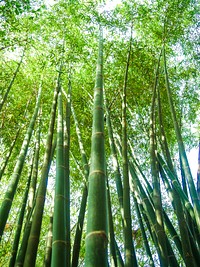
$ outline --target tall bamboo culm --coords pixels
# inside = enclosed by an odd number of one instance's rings
[[[132,27],[131,29],[131,35],[128,52],[125,73],[123,90],[122,99],[122,151],[123,173],[123,209],[124,241],[125,267],[132,267],[132,266],[136,267],[137,265],[137,261],[133,244],[132,233],[132,222],[131,218],[130,197],[130,193],[129,174],[128,161],[127,138],[127,132],[126,111],[127,107],[125,106],[127,105],[126,101],[127,89],[128,73],[131,53],[132,47]]]
[[[53,226],[53,234],[52,253],[51,267],[62,266],[66,266],[66,228],[65,224],[66,220],[66,212],[65,205],[64,188],[65,182],[63,158],[63,118],[62,97],[61,92],[59,92],[58,97],[58,112],[57,133],[57,137],[56,160],[56,173],[55,194],[54,203]]]
[[[180,232],[182,243],[182,249],[186,266],[191,266],[189,267],[195,266],[193,262],[194,262],[192,254],[190,242],[189,237],[189,233],[187,227],[187,225],[183,208],[180,197],[174,187],[170,188],[170,187],[169,183],[164,181],[164,184],[167,184],[167,189],[168,195],[171,191],[172,202],[177,216]],[[164,128],[162,116],[162,111],[160,95],[160,91],[158,89],[158,99],[157,97],[158,103],[158,112],[160,131],[162,137],[161,146],[167,162],[169,167],[175,176],[176,176],[176,172],[175,172],[170,154]],[[162,168],[160,167],[161,178],[164,175],[162,171]]]
[[[88,202],[87,234],[86,237],[86,245],[85,266],[87,267],[91,266],[100,267],[104,267],[108,266],[107,251],[107,244],[108,240],[107,233],[107,226],[108,222],[107,215],[106,184],[105,152],[104,141],[104,122],[103,99],[103,32],[100,25],[99,34],[99,47],[97,64],[96,81],[94,91],[93,123],[92,129],[91,160],[89,179]]]
[[[78,218],[76,230],[74,240],[73,248],[71,265],[72,267],[76,267],[78,266],[79,256],[81,245],[81,241],[83,229],[83,225],[85,216],[86,204],[87,204],[88,190],[87,185],[89,173],[89,167],[88,162],[84,148],[80,130],[78,122],[73,106],[71,106],[71,109],[75,124],[77,136],[78,138],[79,147],[81,155],[83,168],[84,170],[84,175],[85,179],[84,184],[82,196]]]
[[[11,208],[13,199],[15,194],[24,164],[29,145],[37,116],[38,114],[40,103],[41,96],[42,92],[42,89],[41,84],[38,91],[38,94],[34,111],[31,119],[26,133],[21,148],[13,173],[11,177],[11,181],[5,194],[5,196],[0,209],[0,242],[2,236],[7,219]]]
[[[153,196],[152,196],[155,212],[156,220],[155,229],[158,241],[158,247],[160,251],[159,256],[159,258],[161,266],[166,267],[169,265],[168,259],[168,255],[166,239],[164,228],[162,209],[161,191],[160,188],[160,179],[159,175],[158,164],[156,156],[157,147],[156,140],[156,113],[155,109],[156,103],[156,98],[157,88],[159,77],[159,72],[161,53],[160,54],[158,60],[158,62],[156,72],[153,92],[151,110],[150,131],[150,144],[151,166],[151,171],[153,190]]]
[[[50,165],[52,154],[52,143],[54,128],[56,112],[58,92],[58,87],[57,85],[54,92],[54,96],[51,111],[50,120],[46,142],[46,147],[43,164],[41,172],[41,177],[39,186],[37,192],[37,196],[36,196],[34,213],[33,215],[31,229],[25,256],[24,265],[22,266],[26,267],[35,266],[36,256],[37,256],[37,252],[39,241],[43,213],[46,193],[47,186],[48,180],[48,176]]]
[[[200,141],[199,139],[199,143],[198,158],[198,163],[197,178],[197,191],[199,202],[200,200]]]
[[[66,235],[66,262],[67,266],[70,266],[71,256],[71,251],[70,230],[70,168],[69,164],[70,156],[70,127],[71,107],[71,93],[72,89],[70,73],[69,75],[68,90],[67,94],[66,113],[66,119],[63,121],[64,125],[64,161],[65,171],[64,169],[65,180],[64,189],[65,201],[66,217],[65,215]]]
[[[179,125],[178,123],[176,114],[174,104],[172,97],[171,87],[170,86],[168,73],[167,68],[166,57],[165,48],[164,46],[163,53],[164,69],[165,75],[166,89],[167,91],[171,114],[173,121],[176,136],[178,144],[179,150],[180,155],[184,172],[187,180],[191,198],[194,206],[194,211],[197,224],[199,232],[200,232],[200,205],[196,189],[194,183],[193,179],[189,165],[184,145]]]
[[[3,97],[2,101],[0,103],[0,113],[2,109],[4,104],[5,104],[6,101],[9,93],[15,80],[18,73],[20,69],[20,67],[22,63],[25,53],[27,45],[27,42],[26,44],[23,51],[21,58],[13,75],[12,80],[11,80],[9,85],[4,96]]]

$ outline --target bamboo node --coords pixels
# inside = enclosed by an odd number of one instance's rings
[[[86,239],[92,237],[90,236],[94,236],[102,238],[106,244],[108,243],[108,239],[107,235],[105,231],[101,230],[102,231],[93,231],[89,233],[86,235]]]
[[[65,198],[64,195],[60,194],[56,194],[55,197],[56,198]]]
[[[58,167],[62,168],[65,168],[65,165],[61,164],[58,164],[57,167],[60,168]]]
[[[101,170],[95,170],[91,172],[89,176],[90,176],[97,173],[102,174],[105,176],[105,172]]]
[[[93,136],[98,135],[102,135],[104,138],[104,133],[102,132],[96,132],[91,135]]]
[[[98,105],[96,107],[95,105],[95,110],[102,110],[103,111],[104,110],[103,107],[104,106]]]
[[[53,245],[57,243],[61,243],[65,245],[66,247],[67,243],[67,242],[63,240],[56,240],[52,242],[52,246]]]

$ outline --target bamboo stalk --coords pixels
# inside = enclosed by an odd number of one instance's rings
[[[5,194],[5,196],[0,209],[0,242],[2,237],[2,236],[7,219],[10,211],[15,193],[17,189],[18,184],[20,177],[24,164],[28,149],[35,123],[37,117],[40,104],[40,101],[42,93],[42,89],[41,84],[38,91],[38,94],[34,111],[31,119],[26,133],[21,148],[12,176],[10,180],[12,180],[11,181]]]
[[[85,180],[83,190],[80,208],[79,212],[78,219],[75,236],[74,239],[73,251],[71,267],[76,267],[78,266],[78,262],[80,250],[81,242],[83,227],[84,220],[87,201],[88,191],[87,184],[89,173],[89,167],[86,155],[84,148],[80,130],[78,122],[74,109],[72,104],[71,109],[74,120],[76,128],[76,132],[78,139],[80,152],[81,152],[82,163],[84,171],[84,176]]]
[[[96,80],[94,92],[93,124],[92,131],[91,156],[91,162],[89,179],[88,200],[88,209],[87,228],[86,243],[85,266],[87,267],[91,266],[100,267],[104,267],[108,266],[107,253],[107,242],[108,244],[107,229],[108,222],[107,215],[106,183],[105,155],[104,140],[104,123],[103,100],[103,33],[100,25],[99,34],[99,48],[97,64]]]
[[[134,248],[132,237],[132,224],[131,219],[130,196],[130,192],[129,175],[128,162],[127,139],[127,133],[126,110],[126,105],[128,74],[132,45],[132,27],[131,29],[131,35],[129,43],[129,47],[127,57],[127,58],[124,81],[122,99],[122,150],[123,172],[123,210],[124,232],[124,249],[125,263],[125,267],[137,266],[137,261]]]
[[[62,97],[61,90],[58,94],[58,109],[57,132],[57,139],[56,162],[56,169],[55,192],[54,202],[53,225],[53,233],[52,252],[51,267],[61,266],[65,266],[67,262],[66,255],[66,226],[65,191],[65,179],[64,172],[63,139],[63,116]]]
[[[15,80],[18,73],[20,69],[21,64],[22,64],[25,53],[27,46],[27,42],[22,53],[21,58],[14,73],[9,85],[4,96],[3,97],[2,101],[0,103],[0,113],[2,109],[4,104],[6,101],[9,93]]]
[[[28,176],[28,179],[24,194],[21,206],[20,213],[18,218],[17,227],[15,234],[14,240],[13,241],[12,252],[11,257],[9,263],[9,267],[14,267],[17,254],[19,243],[20,236],[22,228],[24,218],[25,210],[28,198],[28,194],[31,180],[33,167],[33,162],[31,165],[30,172]]]
[[[50,166],[51,159],[52,153],[51,155],[52,149],[52,142],[53,136],[56,111],[58,92],[58,86],[56,86],[54,93],[53,101],[51,111],[51,115],[49,125],[48,133],[46,143],[46,147],[41,175],[40,183],[38,188],[35,206],[32,222],[30,235],[29,238],[23,267],[27,267],[34,266],[36,260],[38,244],[39,244],[39,239],[41,227],[43,213],[45,200],[46,191],[48,179],[48,175]]]
[[[165,51],[165,47],[164,46],[163,52],[164,70],[165,74],[166,90],[167,88],[168,99],[170,107],[171,114],[173,121],[177,140],[182,163],[184,172],[187,180],[188,182],[190,193],[191,198],[194,205],[194,212],[197,224],[200,233],[200,205],[196,189],[195,188],[194,182],[189,165],[182,138],[180,128],[178,124],[177,118],[172,97],[172,94],[170,86],[167,68],[166,57]]]

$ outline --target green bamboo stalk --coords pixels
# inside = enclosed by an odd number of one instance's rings
[[[162,166],[160,166],[160,170],[161,176],[165,185],[167,192],[171,194],[174,205],[175,211],[177,216],[178,222],[181,238],[181,249],[180,246],[179,241],[176,237],[175,233],[171,234],[173,235],[172,237],[185,263],[186,266],[197,266],[196,263],[195,258],[199,258],[197,257],[199,253],[196,253],[198,250],[195,243],[192,247],[191,243],[194,237],[191,236],[191,229],[187,228],[190,226],[186,223],[185,217],[185,213],[188,211],[184,211],[182,205],[181,200],[175,188],[173,189],[171,188],[166,176],[163,170]],[[171,230],[173,231],[170,221],[166,221],[169,220],[165,214],[165,220],[170,228],[168,227],[170,234],[172,233]],[[173,238],[174,235],[175,238]]]
[[[53,101],[52,105],[51,114],[48,132],[46,143],[46,147],[41,175],[40,183],[38,189],[36,199],[34,212],[32,220],[31,230],[28,242],[24,264],[23,266],[26,267],[34,266],[36,259],[40,233],[41,228],[42,218],[44,207],[46,191],[48,179],[48,175],[50,166],[51,159],[52,153],[51,155],[52,149],[52,142],[53,136],[56,111],[58,92],[58,86],[56,86],[54,93]],[[60,75],[60,71],[58,77],[59,80]]]
[[[177,177],[170,171],[168,167],[165,163],[161,156],[158,153],[158,159],[161,166],[165,171],[168,177],[169,178],[170,178],[172,185],[177,192],[180,199],[184,207],[184,210],[188,218],[188,228],[189,234],[190,235],[192,234],[191,230],[192,231],[194,232],[194,236],[196,236],[196,241],[199,247],[200,243],[198,242],[200,241],[199,234],[198,226],[195,219],[193,207],[188,199],[180,185],[177,180]],[[163,176],[167,183],[168,182],[165,174]],[[189,228],[192,224],[192,229]],[[182,224],[182,221],[181,222]]]
[[[79,147],[81,154],[82,159],[82,163],[84,171],[85,184],[83,190],[82,196],[80,209],[78,217],[78,219],[75,236],[74,239],[73,250],[71,267],[76,267],[78,266],[78,262],[80,250],[81,240],[83,228],[84,219],[85,215],[86,206],[87,202],[88,190],[86,182],[88,181],[89,172],[89,168],[87,159],[82,140],[77,118],[74,110],[73,105],[71,105],[71,109],[75,124],[77,136],[78,138]]]
[[[164,217],[166,226],[176,245],[183,259],[184,259],[181,242],[179,237],[174,228],[171,222],[166,214],[164,210],[163,211]],[[163,179],[163,183],[165,184],[166,188],[166,190],[170,193],[170,197],[172,197],[172,202],[173,200],[173,194],[171,188],[167,179],[165,175],[164,173],[163,175],[162,169],[160,169],[161,173],[161,177],[166,179]],[[139,165],[136,164],[138,163],[134,160],[135,163],[141,174],[144,179],[144,180],[147,185],[146,187],[148,192],[149,197],[151,198],[152,192],[153,191],[151,187],[143,173],[142,173]],[[194,251],[196,251],[196,245],[193,245]],[[192,254],[196,256],[197,253],[194,253]],[[188,205],[188,202],[186,202],[186,205]],[[161,168],[160,165],[159,168]],[[180,184],[179,187],[180,189]],[[193,216],[194,218],[194,213]],[[189,253],[188,256],[190,255]]]
[[[158,108],[158,116],[160,132],[161,139],[160,144],[167,163],[168,163],[168,165],[171,170],[171,171],[175,171],[174,168],[169,149],[165,132],[164,127],[162,112],[161,99],[160,94],[160,90],[158,87],[158,94],[157,92],[158,98],[157,96]]]
[[[40,125],[40,120],[38,123],[37,138],[36,136],[35,150],[34,155],[33,168],[30,186],[28,200],[27,212],[26,219],[24,225],[24,231],[22,239],[21,244],[17,257],[16,264],[14,265],[19,266],[23,266],[24,259],[27,245],[28,239],[30,233],[31,223],[31,218],[34,207],[35,193],[36,183],[37,179],[38,167],[39,156],[40,142],[40,130],[41,132]]]
[[[194,235],[194,236],[193,238],[192,234],[189,235],[191,247],[193,254],[193,258],[195,259],[193,259],[196,265],[194,266],[198,266],[198,264],[200,261],[200,252],[199,239],[199,235],[198,237]],[[190,233],[190,228],[189,231]]]
[[[151,199],[152,191],[153,191],[148,181],[142,171],[139,165],[133,155],[133,149],[130,142],[129,143],[131,154],[129,151],[132,161],[133,159],[134,164],[136,165],[146,184],[147,193],[149,197],[147,197],[146,193],[143,189],[139,180],[138,176],[137,176],[135,168],[131,160],[129,163],[130,171],[132,178],[133,181],[131,190],[133,195],[136,200],[137,201],[141,201],[138,199],[142,196],[144,196],[145,202],[145,207],[147,207],[146,210],[151,211],[152,215],[154,213],[153,206],[153,202]],[[158,247],[157,240],[155,232],[155,228],[153,226],[153,232],[150,225],[149,220],[145,214],[143,214],[146,223],[153,241],[154,242],[159,254],[159,249]],[[138,185],[139,188],[142,188],[142,194],[136,189]],[[150,217],[152,222],[153,219],[155,219],[155,217],[151,215]],[[118,142],[119,150],[120,152],[121,150],[120,145]],[[141,203],[140,207],[142,205]]]
[[[135,170],[134,171],[137,175],[138,171],[139,173],[142,177],[143,181],[145,182],[145,186],[148,197],[149,195],[149,200],[153,206],[153,201],[151,199],[152,195],[152,191],[153,191],[151,186],[149,182],[143,172],[137,160],[134,156],[134,152],[133,148],[131,144],[131,142],[129,142],[129,146],[130,150],[129,150],[131,161],[128,163],[131,164],[131,168]],[[136,176],[138,181],[139,181],[138,175]]]
[[[180,185],[179,181],[178,181],[176,176],[172,173],[168,166],[162,158],[160,154],[159,153],[157,154],[158,160],[159,162],[162,167],[165,171],[166,173],[168,178],[170,178],[171,182],[178,193],[179,197],[180,197],[183,204],[188,211],[190,215],[194,222],[195,222],[195,217],[193,207],[190,202],[189,200],[183,191],[183,190]]]
[[[114,226],[113,221],[112,210],[111,203],[110,190],[109,185],[108,178],[106,179],[107,185],[107,192],[108,208],[108,212],[109,228],[110,244],[110,256],[111,266],[113,266],[117,267],[117,259],[115,243]]]
[[[176,241],[180,241],[175,238],[174,240],[181,255],[187,267],[188,266],[196,266],[193,253],[192,252],[187,225],[185,219],[181,201],[176,191],[172,189],[167,181],[167,179],[163,170],[161,166],[160,167],[160,172],[164,183],[168,192],[171,192],[172,197],[174,204],[175,211],[177,216],[178,222],[181,238],[181,249],[179,244],[180,243]],[[168,224],[169,226],[169,222],[167,220]],[[165,216],[165,220],[167,219]]]
[[[197,191],[199,202],[200,200],[200,142],[199,140],[199,144],[198,157],[198,163],[197,178]]]
[[[32,208],[29,207],[28,210],[28,212],[24,228],[24,233],[22,239],[20,248],[18,253],[16,262],[15,267],[20,267],[24,266],[24,261],[29,237],[31,229],[32,221],[32,216],[34,209],[36,201],[36,196],[34,199]],[[52,144],[51,159],[53,158],[53,157],[56,145],[56,138],[54,138],[53,145]],[[50,169],[50,166],[49,167]]]
[[[181,157],[179,152],[180,169],[181,173],[182,183],[183,190],[187,197],[188,197],[188,194],[187,183],[184,171],[182,162]]]
[[[66,120],[64,123],[64,168],[65,174],[64,172],[65,178],[65,182],[64,186],[65,192],[64,190],[65,200],[65,204],[66,214],[65,218],[66,232],[66,247],[67,251],[66,252],[67,256],[66,262],[67,260],[67,266],[70,266],[71,257],[71,253],[70,228],[70,176],[70,171],[69,162],[70,158],[69,154],[70,148],[70,126],[71,106],[71,94],[72,88],[70,74],[69,75],[68,90],[67,94],[66,113]]]
[[[181,241],[178,234],[173,225],[171,221],[167,215],[165,211],[163,211],[164,220],[166,227],[168,230],[171,237],[171,240],[175,243],[178,250],[183,260],[183,253]]]
[[[132,224],[131,219],[130,198],[130,192],[129,175],[128,162],[127,141],[127,132],[126,111],[126,98],[127,90],[128,72],[130,60],[132,45],[132,27],[131,30],[131,35],[127,57],[126,67],[124,81],[123,89],[122,102],[122,151],[123,173],[123,209],[124,215],[123,213],[124,229],[124,243],[125,263],[125,267],[137,266],[137,261],[134,249],[132,237]]]
[[[131,161],[130,164],[130,170],[134,186],[134,190],[133,192],[137,200],[141,202],[140,206],[143,206],[143,208],[147,216],[145,220],[150,222],[149,229],[150,232],[158,254],[159,258],[161,258],[161,254],[155,227],[156,221],[156,215],[154,209],[153,203],[151,199],[151,194],[152,196],[153,189],[149,186],[150,191],[149,194],[149,198],[147,195],[137,176],[135,169]],[[169,264],[173,266],[178,266],[178,263],[172,249],[168,239],[166,236],[166,244],[169,255],[168,256]]]
[[[53,213],[51,212],[50,216],[50,220],[49,224],[47,237],[46,244],[45,255],[43,265],[43,267],[50,267],[51,265],[52,251],[52,247],[53,231]]]
[[[194,212],[196,220],[198,227],[199,230],[200,228],[200,205],[196,189],[195,188],[194,182],[189,165],[182,138],[180,128],[178,124],[178,123],[175,110],[173,101],[172,96],[167,69],[166,56],[165,52],[165,48],[164,46],[163,53],[164,68],[165,74],[165,78],[166,86],[171,113],[172,119],[173,119],[174,127],[178,144],[179,150],[179,152],[181,156],[181,160],[183,165],[183,169],[187,180],[188,182],[190,193],[191,198],[194,205]]]
[[[28,149],[34,127],[38,112],[40,104],[42,89],[41,84],[38,91],[38,94],[35,107],[29,126],[25,135],[24,140],[22,144],[18,159],[17,160],[13,173],[11,177],[11,181],[5,194],[5,196],[0,209],[0,242],[2,237],[2,236],[7,219],[11,208],[13,199],[17,188],[20,177],[24,163]]]
[[[145,191],[138,178],[136,171],[132,162],[129,162],[130,172],[132,178],[134,191],[132,191],[138,202],[140,202],[140,204],[145,212],[146,216],[146,222],[149,222],[149,230],[151,234],[152,238],[153,241],[156,247],[158,255],[159,255],[160,251],[158,244],[156,233],[154,225],[156,224],[156,218],[155,214],[152,199],[151,201],[150,196],[148,197]]]
[[[79,212],[77,224],[74,240],[72,256],[72,261],[71,266],[73,267],[77,267],[78,265],[80,251],[81,245],[81,241],[83,229],[83,222],[84,222],[86,206],[87,202],[88,190],[86,183],[83,189],[82,195],[81,204]]]
[[[110,112],[108,106],[108,104],[106,98],[105,99],[106,119],[107,126],[109,138],[109,142],[111,151],[113,168],[114,173],[115,177],[115,181],[120,208],[122,219],[122,226],[124,225],[123,216],[123,192],[122,181],[121,177],[119,164],[117,154],[117,150],[114,139],[112,125],[110,116]],[[119,249],[115,240],[115,246],[117,262],[117,266],[124,266],[124,263],[121,256]]]
[[[33,208],[35,197],[36,188],[37,182],[38,173],[39,161],[40,143],[41,126],[41,122],[39,118],[38,125],[38,127],[36,140],[35,147],[35,152],[33,166],[33,172],[30,187],[29,197],[28,206],[28,211]]]
[[[89,179],[88,202],[88,209],[87,228],[86,243],[85,266],[88,267],[104,267],[108,266],[107,253],[107,242],[108,244],[107,229],[108,222],[107,215],[106,183],[105,155],[104,138],[104,123],[103,100],[103,33],[100,25],[99,34],[99,48],[97,64],[96,81],[94,92],[93,124],[92,130],[91,153],[91,162]]]
[[[115,242],[116,253],[117,261],[117,266],[120,267],[124,267],[124,263],[122,258],[121,253],[117,244],[116,239]]]
[[[149,216],[147,214],[147,212],[146,212],[142,202],[140,202],[142,203],[138,202],[139,204],[139,208],[141,212],[142,218],[149,232],[149,233],[154,245],[155,245],[157,251],[159,254],[158,249],[157,241],[156,236],[154,229],[151,226],[151,221],[149,220]],[[139,199],[137,195],[136,196],[137,201],[139,201]]]
[[[85,180],[87,181],[89,174],[89,167],[87,158],[84,147],[83,142],[81,135],[81,132],[79,126],[78,119],[77,119],[73,105],[71,105],[71,111],[73,116],[76,129],[76,133],[78,138],[79,147],[81,154],[82,161],[84,172]]]
[[[139,205],[138,205],[136,197],[134,195],[133,193],[133,196],[134,204],[136,211],[137,215],[139,224],[141,230],[142,236],[143,239],[146,252],[146,255],[149,259],[149,266],[154,267],[155,267],[152,255],[149,244],[145,230],[145,229],[142,218],[139,207]]]
[[[116,187],[117,189],[118,198],[120,206],[121,211],[123,211],[123,189],[122,184],[121,177],[117,155],[117,151],[114,139],[113,133],[112,126],[109,109],[108,108],[108,104],[106,98],[105,99],[106,118],[106,120],[107,126],[109,138],[109,142],[112,156],[113,172],[114,171]],[[122,221],[123,223],[123,220]]]
[[[166,242],[168,252],[169,262],[169,266],[176,267],[180,267],[180,265],[177,259],[176,258],[176,257],[169,241],[169,239],[167,239]]]
[[[189,235],[187,223],[185,219],[185,215],[181,201],[181,200],[176,190],[172,185],[172,189],[167,180],[168,179],[163,179],[164,184],[167,186],[167,192],[171,194],[172,198],[172,203],[174,204],[174,208],[177,216],[179,228],[180,230],[181,240],[182,244],[183,258],[185,262],[186,266],[195,266],[193,253],[192,252]],[[159,121],[162,138],[162,146],[163,150],[166,155],[166,160],[169,166],[169,167],[176,177],[176,173],[173,166],[168,146],[163,124],[162,117],[162,111],[160,97],[160,93],[158,89],[158,109]],[[165,174],[160,166],[160,170],[161,176],[165,175]]]
[[[9,151],[6,156],[4,161],[0,170],[0,181],[4,173],[6,167],[8,163],[13,150],[19,135],[21,128],[21,126],[19,126],[17,130],[17,132],[15,136],[15,138],[11,144],[10,147]],[[26,115],[30,101],[30,98],[27,103],[26,108],[24,112],[24,117],[25,119]]]
[[[9,93],[15,80],[18,73],[24,57],[27,46],[27,42],[26,44],[23,51],[19,62],[15,71],[8,87],[4,96],[3,97],[2,101],[0,103],[0,113],[2,109],[4,104],[6,101]]]
[[[8,163],[13,150],[17,140],[18,136],[19,136],[20,128],[18,128],[15,138],[12,143],[10,147],[9,152],[8,152],[2,165],[0,171],[0,182],[1,180],[1,179],[4,173],[6,167]]]
[[[32,221],[27,221],[25,227],[22,239],[20,248],[18,252],[17,257],[15,264],[15,267],[23,267],[24,265],[24,260],[26,252],[28,240],[30,234]]]
[[[159,76],[159,72],[161,53],[160,53],[156,70],[154,86],[152,100],[151,111],[150,132],[150,144],[151,166],[151,172],[153,189],[153,193],[152,197],[155,210],[156,220],[155,228],[158,239],[158,245],[160,249],[161,254],[158,255],[162,256],[159,258],[161,266],[165,267],[169,266],[168,257],[168,253],[166,243],[166,235],[164,229],[163,217],[162,210],[162,202],[161,198],[160,181],[159,177],[158,164],[156,156],[157,147],[156,143],[155,130],[156,126],[155,117],[156,95]]]
[[[55,192],[54,204],[53,225],[53,235],[52,252],[51,267],[61,266],[66,266],[66,220],[65,197],[64,192],[65,184],[64,167],[63,144],[63,117],[62,96],[60,91],[58,97],[58,112],[57,135],[57,139],[56,162],[56,169]]]
[[[163,209],[164,222],[170,234],[172,239],[175,243],[179,252],[183,259],[183,255],[181,242],[179,237],[170,220],[164,210]],[[152,192],[153,190],[150,185],[144,174],[143,174],[141,169],[136,160],[132,157],[134,163],[138,169],[144,180],[146,184],[145,188],[146,188],[149,196],[151,199]],[[169,186],[168,180],[163,180],[164,185],[165,183],[166,189],[166,190],[171,192]],[[170,192],[170,197],[173,201],[172,197],[172,194]],[[151,229],[148,226],[149,230]],[[162,175],[161,173],[161,177],[163,177]],[[167,186],[166,184],[167,181]],[[152,234],[151,235],[152,237]]]
[[[17,253],[19,242],[21,232],[24,218],[25,210],[27,202],[29,189],[30,185],[31,178],[32,176],[33,164],[32,162],[30,170],[30,174],[29,174],[27,183],[23,198],[19,215],[17,224],[17,228],[16,230],[14,239],[12,248],[11,257],[9,263],[9,267],[14,267],[17,254]]]
[[[145,187],[147,192],[145,192],[145,191],[139,180],[138,176],[137,176],[135,168],[132,162],[130,160],[129,162],[130,172],[131,174],[134,187],[134,191],[133,192],[135,197],[141,202],[142,199],[141,207],[143,204],[146,215],[144,213],[143,216],[145,216],[145,221],[147,225],[153,241],[157,250],[157,252],[159,256],[159,258],[161,257],[160,252],[161,254],[160,249],[158,245],[158,242],[155,229],[156,219],[152,198],[152,194],[153,190],[142,171],[139,165],[133,156],[133,149],[131,145],[129,144],[130,147],[132,152],[131,157],[134,162],[143,178],[144,182],[145,180],[146,185]],[[117,141],[117,143],[119,146],[119,150],[121,150],[120,145]]]

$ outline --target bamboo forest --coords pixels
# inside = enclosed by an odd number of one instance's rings
[[[200,6],[198,0],[15,0],[0,0],[0,221],[0,267],[75,267],[79,266],[92,267],[198,267],[200,263],[200,93],[199,57],[200,53],[199,38],[199,16]]]

